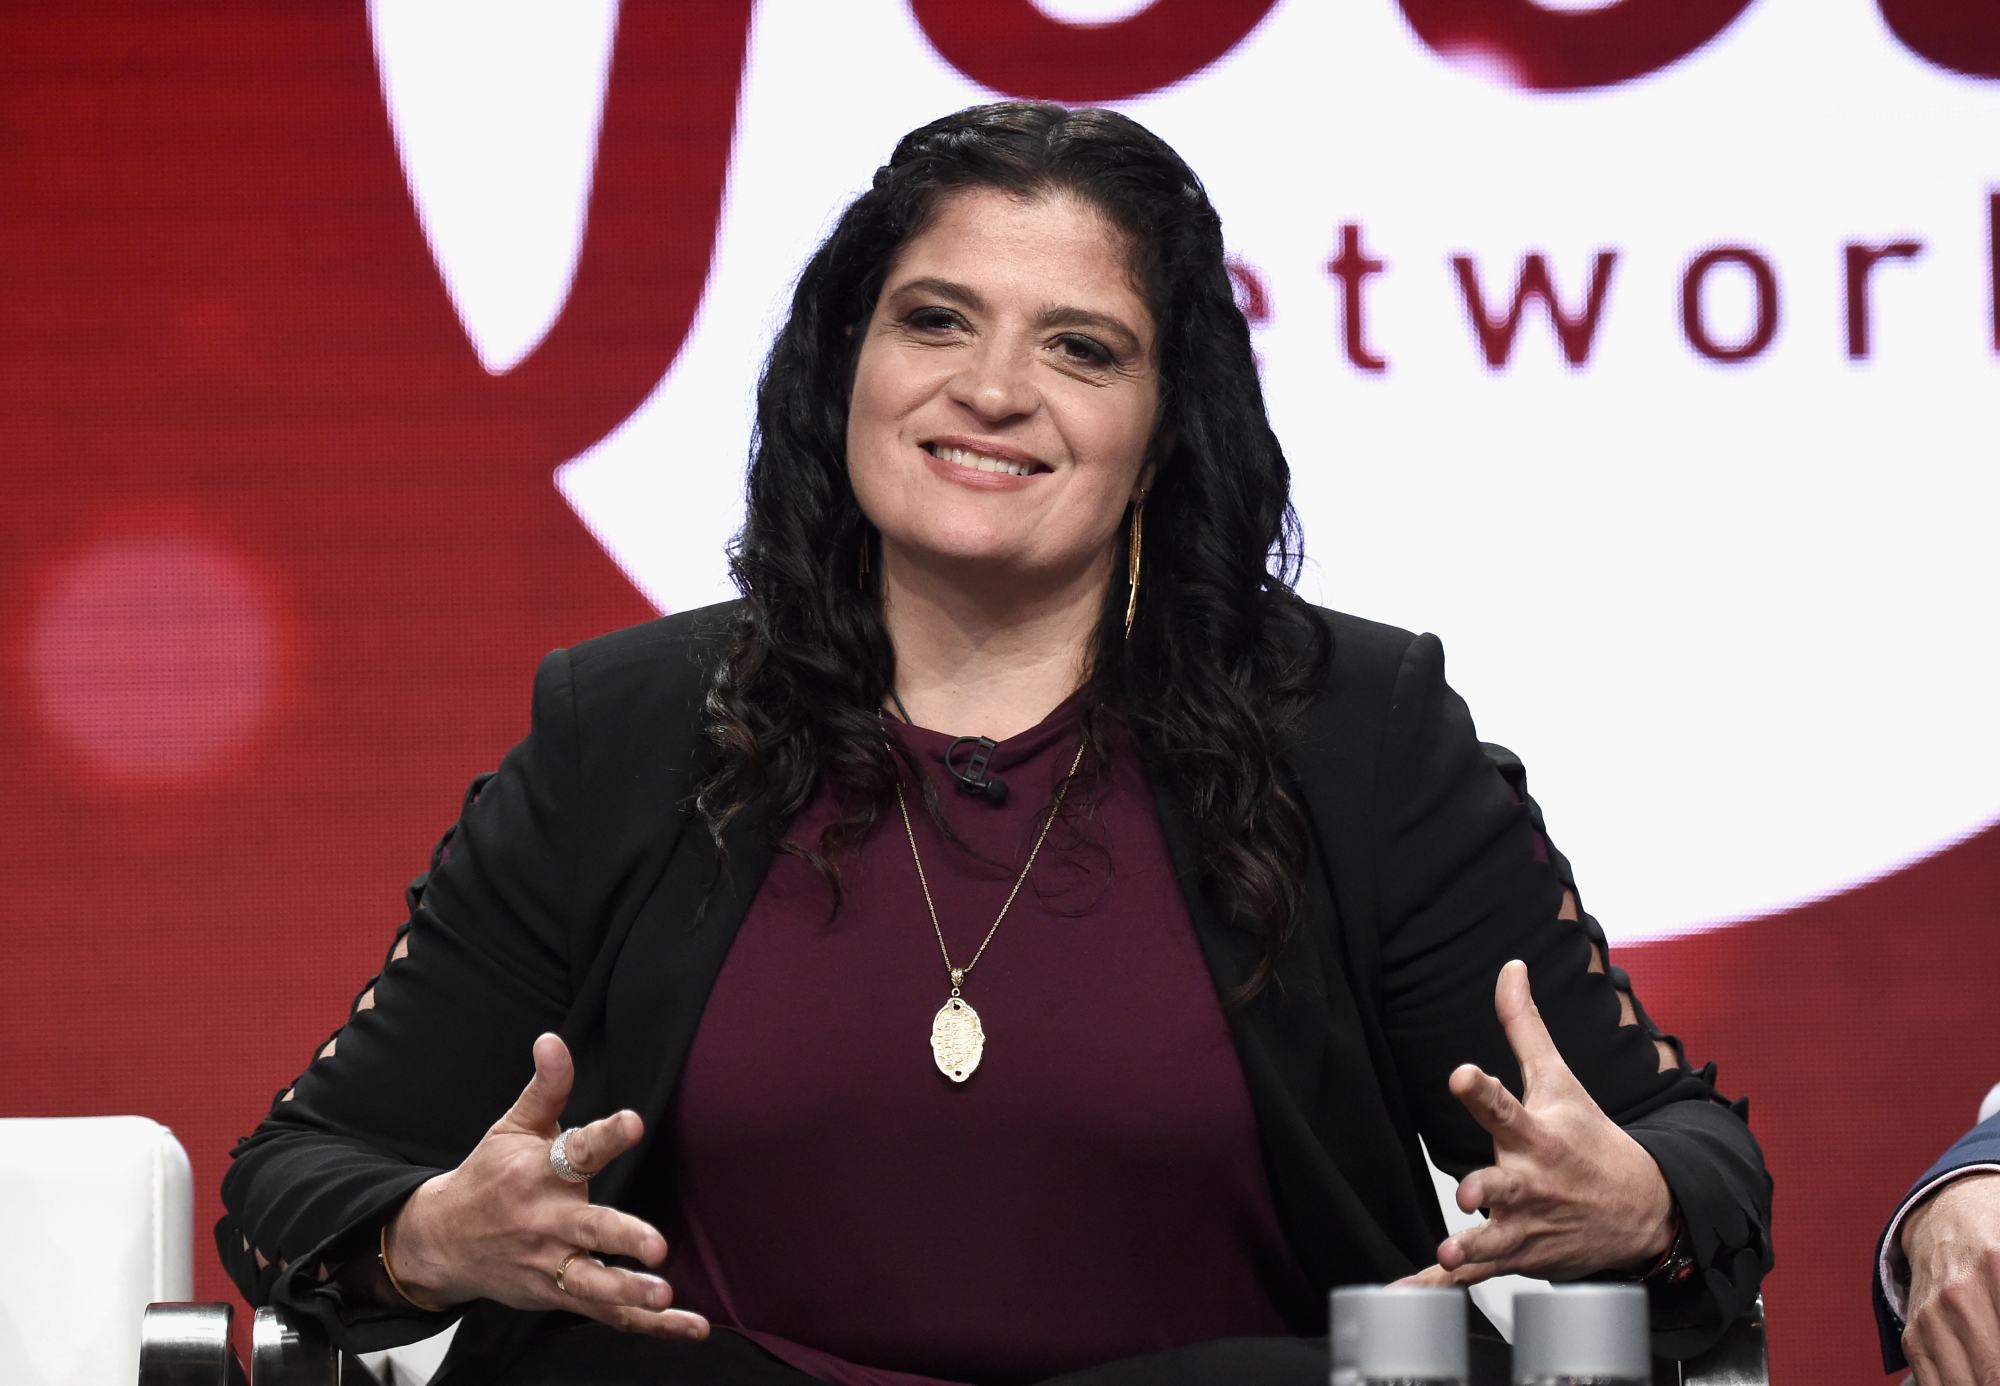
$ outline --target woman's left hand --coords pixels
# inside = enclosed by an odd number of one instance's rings
[[[1441,1243],[1437,1264],[1398,1283],[1414,1285],[1466,1285],[1507,1273],[1565,1280],[1603,1271],[1641,1271],[1667,1251],[1676,1233],[1676,1205],[1653,1157],[1601,1111],[1561,1057],[1532,1000],[1526,964],[1514,960],[1501,969],[1494,1006],[1523,1075],[1523,1098],[1517,1101],[1498,1080],[1472,1064],[1461,1065],[1449,1078],[1450,1090],[1494,1140],[1495,1164],[1473,1172],[1458,1184],[1456,1201],[1463,1211],[1486,1210],[1488,1220]]]

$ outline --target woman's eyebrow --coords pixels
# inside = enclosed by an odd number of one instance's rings
[[[984,312],[987,308],[984,299],[973,289],[957,282],[935,277],[923,277],[902,283],[890,291],[889,297],[900,298],[914,294],[942,299],[974,312]]]
[[[1088,329],[1118,338],[1126,352],[1142,355],[1145,346],[1138,334],[1117,317],[1099,311],[1066,305],[1050,305],[1040,310],[1034,321],[1038,328],[1063,327]],[[975,289],[958,282],[936,277],[924,277],[900,283],[888,293],[890,298],[901,298],[914,294],[938,298],[977,313],[987,312],[987,303]]]
[[[1087,329],[1120,339],[1123,349],[1130,354],[1142,354],[1144,349],[1138,334],[1116,317],[1097,311],[1065,305],[1052,305],[1041,310],[1036,319],[1037,327],[1067,327]]]

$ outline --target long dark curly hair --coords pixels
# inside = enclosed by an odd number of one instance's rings
[[[816,864],[839,896],[838,857],[875,825],[897,782],[924,783],[911,756],[883,733],[878,714],[895,681],[895,658],[877,594],[856,581],[871,531],[850,487],[844,458],[849,402],[859,344],[895,255],[955,190],[990,187],[1024,199],[1070,194],[1093,206],[1125,235],[1135,280],[1156,322],[1159,394],[1137,623],[1124,637],[1125,584],[1112,582],[1095,638],[1082,706],[1091,760],[1121,732],[1138,745],[1200,828],[1209,881],[1228,917],[1263,937],[1263,961],[1236,995],[1245,1000],[1268,981],[1297,908],[1308,851],[1307,823],[1279,765],[1287,731],[1324,681],[1331,651],[1323,620],[1293,592],[1301,556],[1286,459],[1267,421],[1247,324],[1235,301],[1218,217],[1197,177],[1166,142],[1115,111],[1005,102],[960,111],[907,134],[805,265],[759,382],[745,525],[730,548],[731,571],[745,601],[706,707],[719,758],[698,803],[716,839],[743,814],[768,819],[777,834],[825,786],[842,810],[817,844],[781,843]]]

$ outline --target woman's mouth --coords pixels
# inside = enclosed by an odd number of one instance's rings
[[[971,470],[1015,476],[1029,476],[1049,469],[1039,463],[997,456],[957,445],[929,442],[921,445],[930,455],[946,463]]]

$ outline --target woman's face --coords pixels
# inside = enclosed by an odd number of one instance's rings
[[[848,417],[847,463],[857,502],[882,537],[885,571],[904,561],[915,568],[1040,589],[1109,573],[1122,514],[1141,486],[1158,397],[1153,318],[1131,280],[1122,236],[1089,204],[1065,195],[1023,202],[996,189],[971,189],[948,195],[927,228],[906,243],[892,264],[860,347]]]

